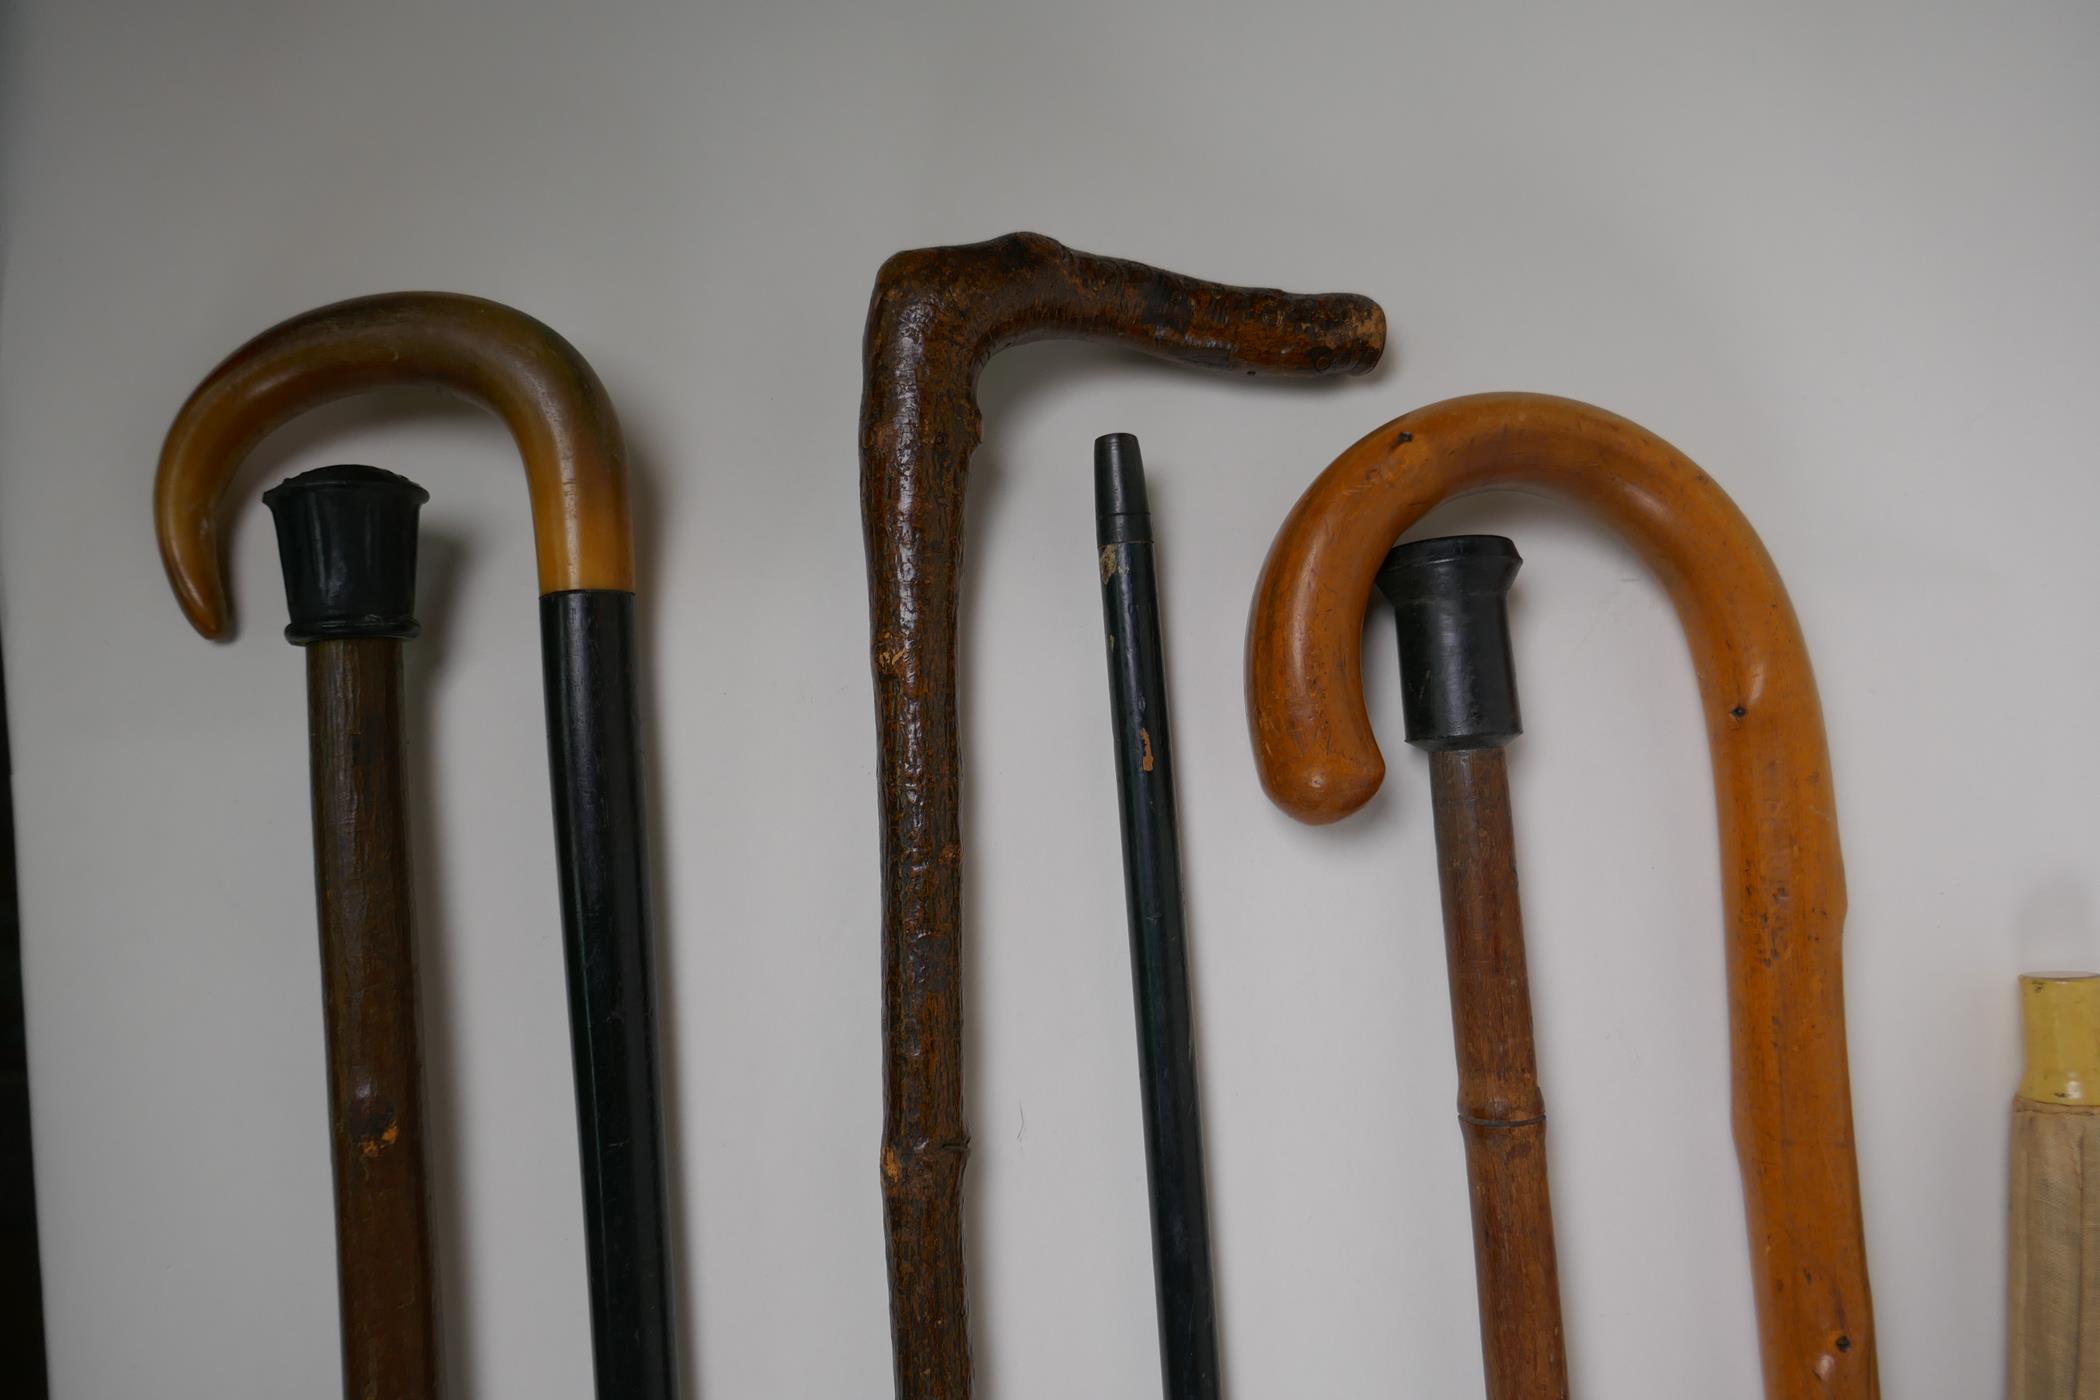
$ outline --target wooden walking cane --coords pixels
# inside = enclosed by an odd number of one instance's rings
[[[1567,1400],[1568,1386],[1545,1145],[1545,1110],[1538,1080],[1504,747],[1522,732],[1505,596],[1521,562],[1511,541],[1492,535],[1424,540],[1392,551],[1376,579],[1396,612],[1407,742],[1428,752],[1459,1082],[1458,1109],[1467,1157],[1486,1393],[1490,1400]]]
[[[1139,444],[1133,434],[1121,433],[1099,437],[1094,445],[1097,528],[1137,1029],[1164,1400],[1218,1400],[1220,1369],[1173,769],[1173,751],[1149,502]]]
[[[1736,1140],[1742,1168],[1766,1393],[1770,1400],[1871,1400],[1879,1391],[1846,1061],[1840,943],[1845,896],[1823,722],[1804,643],[1784,587],[1755,532],[1713,480],[1669,445],[1632,423],[1585,404],[1533,394],[1485,394],[1432,405],[1385,424],[1348,449],[1309,487],[1281,528],[1258,582],[1248,633],[1248,700],[1255,761],[1272,800],[1306,822],[1332,822],[1364,805],[1385,772],[1363,703],[1360,650],[1362,621],[1375,576],[1395,539],[1442,500],[1499,485],[1542,490],[1588,509],[1626,537],[1669,591],[1689,641],[1706,713],[1718,805],[1728,952]]]
[[[2007,1400],[2100,1400],[2100,974],[2032,974],[2019,978],[2026,1047],[2024,1072],[2013,1104],[2011,1184]]]
[[[420,629],[414,616],[416,521],[428,493],[405,479],[366,466],[340,466],[303,473],[265,494],[276,523],[290,619],[285,636],[306,650],[315,867],[326,1022],[345,1399],[434,1400],[439,1394],[442,1347],[432,1263],[403,760],[402,648]]]
[[[886,1218],[896,1386],[903,1400],[965,1400],[971,1390],[960,1192],[968,1141],[963,1119],[960,942],[961,861],[955,640],[961,571],[964,479],[981,426],[973,389],[979,369],[1001,347],[1058,336],[1126,343],[1172,360],[1249,373],[1314,374],[1367,371],[1384,348],[1384,316],[1374,302],[1354,295],[1303,296],[1219,285],[1072,250],[1039,235],[1015,234],[986,243],[900,252],[880,268],[868,313],[860,436],[862,504],[868,559],[882,819],[885,1113],[881,1166]]]
[[[677,1391],[652,977],[653,956],[635,684],[634,571],[623,442],[610,400],[588,363],[552,329],[514,309],[472,297],[409,291],[337,303],[285,321],[236,350],[203,381],[177,415],[163,448],[155,492],[155,523],[169,579],[191,623],[206,637],[220,636],[229,621],[217,516],[221,498],[248,452],[274,429],[315,406],[361,392],[397,385],[436,384],[484,405],[505,421],[523,456],[537,539],[545,692],[580,1140],[596,1386],[602,1400],[667,1400]]]

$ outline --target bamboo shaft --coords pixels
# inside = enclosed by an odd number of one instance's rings
[[[1686,635],[1707,722],[1719,829],[1732,1051],[1732,1098],[1767,1400],[1877,1400],[1879,1381],[1845,1041],[1842,935],[1846,898],[1826,735],[1804,640],[1781,579],[1752,527],[1708,473],[1640,426],[1591,406],[1536,394],[1481,394],[1429,406],[1382,425],[1339,456],[1301,498],[1278,534],[1258,584],[1248,632],[1248,704],[1257,767],[1271,797],[1301,820],[1331,822],[1361,807],[1379,787],[1385,768],[1365,710],[1361,664],[1364,606],[1392,544],[1442,500],[1495,487],[1541,492],[1585,509],[1630,544],[1669,592]]]
[[[1433,804],[1459,1078],[1459,1116],[1466,1147],[1487,1400],[1564,1400],[1569,1394],[1547,1171],[1544,1100],[1539,1089],[1504,751],[1499,748],[1441,750],[1430,754]]]

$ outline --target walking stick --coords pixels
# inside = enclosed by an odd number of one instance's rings
[[[1687,635],[1704,700],[1718,803],[1728,950],[1736,1136],[1744,1185],[1766,1393],[1771,1400],[1871,1400],[1879,1389],[1846,1060],[1840,942],[1845,897],[1823,723],[1804,643],[1786,591],[1755,532],[1718,485],[1682,454],[1631,422],[1580,403],[1534,394],[1490,394],[1445,401],[1386,423],[1343,453],[1301,497],[1273,544],[1256,590],[1248,640],[1248,696],[1255,760],[1271,798],[1301,820],[1329,823],[1359,808],[1376,791],[1385,770],[1364,709],[1360,664],[1361,625],[1374,577],[1395,539],[1440,501],[1500,485],[1543,490],[1591,510],[1627,538],[1670,592]]]
[[[1369,299],[1347,295],[1303,296],[1219,285],[1069,249],[1040,235],[1015,234],[986,243],[900,252],[880,268],[869,309],[860,436],[862,503],[869,564],[872,658],[877,703],[884,895],[885,1112],[882,1157],[896,1386],[903,1400],[966,1400],[970,1385],[960,1186],[969,1142],[963,1120],[960,943],[961,859],[955,651],[966,467],[981,426],[973,388],[982,364],[1007,344],[1057,337],[1114,341],[1195,365],[1254,373],[1360,373],[1375,364],[1384,343],[1384,315]]]
[[[441,1340],[433,1273],[416,1005],[412,900],[403,761],[402,651],[420,629],[414,615],[416,519],[427,492],[407,480],[369,467],[341,466],[304,473],[265,493],[277,527],[290,619],[285,636],[306,650],[315,867],[327,1042],[345,1396],[432,1400],[440,1393]]]
[[[156,482],[155,519],[167,574],[191,623],[208,638],[224,632],[228,614],[215,512],[244,456],[270,431],[314,406],[360,392],[402,384],[437,384],[482,404],[505,420],[523,456],[537,537],[546,704],[581,1153],[596,1387],[604,1400],[666,1400],[675,1393],[673,1324],[651,981],[653,960],[635,683],[634,573],[623,444],[612,406],[590,365],[552,329],[509,307],[466,296],[410,292],[357,299],[314,310],[265,331],[220,364],[188,399],[168,433]]]
[[[2020,978],[2027,1061],[2013,1106],[2009,1289],[2008,1400],[2095,1400],[2100,1397],[2100,975],[2043,973]]]
[[[1165,1400],[1218,1400],[1220,1370],[1186,942],[1170,726],[1148,497],[1139,445],[1133,434],[1111,434],[1095,441],[1097,523],[1138,1041],[1163,1384]]]
[[[1545,1109],[1538,1082],[1504,746],[1522,732],[1505,598],[1521,561],[1511,541],[1490,535],[1423,540],[1391,552],[1376,580],[1396,612],[1407,742],[1428,752],[1459,1079],[1458,1108],[1468,1166],[1486,1393],[1490,1400],[1566,1400],[1568,1388],[1545,1146]]]

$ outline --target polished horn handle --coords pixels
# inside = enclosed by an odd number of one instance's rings
[[[587,589],[633,590],[634,571],[624,452],[616,414],[598,378],[580,354],[553,329],[513,308],[467,295],[402,291],[340,302],[282,321],[236,350],[204,379],[179,412],[165,440],[155,485],[154,522],[167,575],[191,624],[208,638],[224,633],[229,619],[220,536],[220,501],[248,453],[271,431],[312,408],[362,392],[404,385],[435,385],[480,403],[504,419],[521,452],[531,495],[542,593]]]
[[[1448,400],[1397,418],[1352,445],[1305,492],[1281,528],[1259,578],[1249,624],[1247,690],[1254,755],[1266,791],[1284,809],[1305,822],[1332,822],[1358,809],[1379,789],[1385,766],[1364,705],[1360,652],[1364,617],[1377,572],[1396,539],[1440,502],[1495,486],[1539,490],[1583,507],[1628,540],[1669,592],[1689,643],[1704,705],[1718,804],[1729,962],[1736,1136],[1745,1185],[1767,1395],[1774,1400],[1870,1400],[1879,1390],[1849,1091],[1840,946],[1846,899],[1823,719],[1805,645],[1785,588],[1755,531],[1715,481],[1667,443],[1628,420],[1572,400],[1508,392]]]

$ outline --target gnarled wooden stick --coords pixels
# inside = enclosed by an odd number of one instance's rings
[[[1878,1383],[1846,1058],[1840,946],[1845,894],[1822,716],[1801,632],[1782,583],[1756,534],[1724,492],[1688,458],[1637,425],[1585,404],[1534,394],[1491,394],[1445,401],[1393,420],[1349,448],[1308,489],[1279,531],[1256,590],[1248,643],[1248,702],[1257,765],[1271,798],[1301,820],[1329,823],[1359,808],[1378,788],[1385,769],[1364,708],[1360,663],[1361,626],[1377,569],[1395,540],[1434,506],[1456,495],[1504,485],[1541,489],[1591,510],[1629,540],[1669,591],[1688,638],[1705,706],[1718,802],[1729,962],[1736,1137],[1744,1182],[1767,1395],[1774,1400],[1872,1400]]]
[[[888,1233],[893,1342],[898,1394],[908,1400],[964,1400],[970,1389],[961,1199],[967,1140],[963,1114],[960,949],[961,863],[955,675],[965,471],[981,427],[973,390],[978,370],[997,349],[1027,340],[1066,337],[1123,342],[1168,358],[1213,368],[1284,374],[1359,373],[1375,364],[1384,346],[1384,316],[1374,302],[1351,295],[1300,296],[1214,284],[1071,250],[1039,235],[1017,234],[980,244],[902,252],[878,273],[867,325],[860,444],[880,753],[884,894],[885,1123],[881,1163]]]

